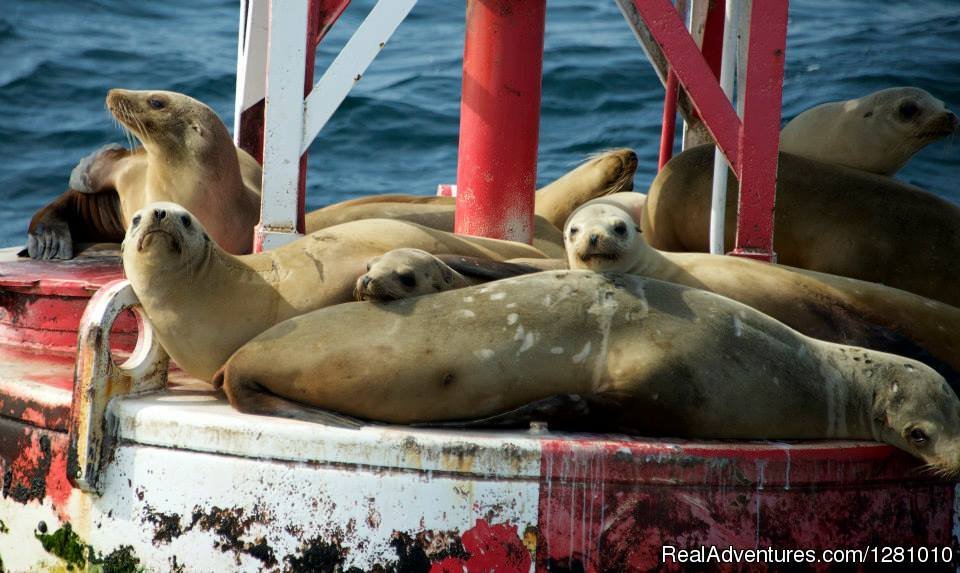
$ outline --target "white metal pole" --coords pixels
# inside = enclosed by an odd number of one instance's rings
[[[235,94],[234,125],[233,131],[235,144],[239,144],[239,138],[241,122],[241,117],[243,110],[242,103],[246,71],[246,56],[247,38],[249,34],[250,5],[248,0],[240,0],[240,12],[239,29],[237,51],[237,60]]]
[[[400,24],[406,17],[418,0],[380,0],[374,7],[315,85],[303,104],[303,129],[301,133],[300,150],[305,153],[319,132],[324,127]]]
[[[724,254],[725,219],[727,184],[727,163],[721,149],[717,146],[715,150],[710,225],[710,254]],[[723,40],[720,85],[727,97],[732,99],[737,56],[737,30],[739,23],[738,6],[739,0],[727,0],[725,8],[725,20]]]
[[[263,158],[263,182],[260,226],[257,230],[264,250],[289,242],[297,237],[299,165],[301,152],[299,135],[303,133],[304,87],[305,77],[308,0],[271,0],[269,15],[269,39],[267,43],[267,62]]]

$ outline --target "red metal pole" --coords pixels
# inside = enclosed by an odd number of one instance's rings
[[[462,90],[455,229],[457,233],[528,242],[532,242],[541,91],[543,44],[546,0],[467,0]]]
[[[725,0],[712,0],[709,5],[706,21],[704,25],[704,33],[701,45],[701,50],[708,65],[713,72],[715,77],[719,80],[721,67],[725,12]]]
[[[713,71],[694,41],[672,3],[668,0],[632,0],[651,34],[665,55],[680,84],[686,92],[705,125],[723,152],[728,162],[736,171],[739,167],[739,144],[738,140],[740,121],[735,111],[717,81]]]
[[[776,256],[773,250],[774,215],[778,159],[782,96],[782,85],[785,54],[788,0],[765,0],[752,3],[744,101],[744,113],[739,137],[741,162],[738,175],[740,184],[738,220],[735,248],[731,254],[775,263]]]
[[[662,169],[672,156],[675,134],[678,91],[678,81],[675,73],[669,70],[665,90],[664,107],[662,121],[662,128],[659,155],[658,170]]]

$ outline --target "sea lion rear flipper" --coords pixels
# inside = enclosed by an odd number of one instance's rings
[[[285,418],[350,429],[358,429],[365,424],[359,420],[352,417],[313,407],[289,400],[272,393],[256,382],[239,377],[233,377],[228,374],[229,365],[225,365],[215,375],[212,381],[214,388],[223,390],[232,406],[241,413]]]
[[[69,183],[69,188],[85,194],[98,193],[111,189],[116,190],[115,181],[117,163],[122,160],[131,156],[135,153],[128,150],[117,144],[108,144],[81,159],[71,172]]]
[[[491,281],[539,272],[540,269],[527,265],[459,255],[436,255],[438,259],[460,274],[468,278],[486,281]]]

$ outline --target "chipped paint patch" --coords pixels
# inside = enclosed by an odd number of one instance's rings
[[[488,360],[492,358],[495,354],[494,350],[488,349],[481,349],[474,351],[474,355],[481,360]]]
[[[507,325],[511,325],[515,324],[518,320],[520,316],[516,313],[511,313],[507,315]]]
[[[589,355],[591,350],[591,341],[587,341],[581,351],[576,354],[572,357],[572,362],[575,364],[580,364],[584,362]]]
[[[494,292],[496,293],[491,293],[489,297],[489,300],[494,301],[502,300],[507,297],[505,292]]]

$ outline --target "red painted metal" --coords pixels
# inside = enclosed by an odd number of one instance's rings
[[[539,127],[545,5],[545,0],[467,0],[463,72],[455,228],[457,233],[513,240],[530,243],[533,232],[537,150]]]
[[[312,90],[315,70],[316,48],[352,0],[310,0],[309,6],[304,95],[305,98]],[[263,157],[264,129],[264,109],[265,103],[263,99],[242,112],[240,125],[239,146],[262,163]],[[305,233],[305,204],[307,161],[308,155],[306,152],[301,158],[298,197],[297,229],[299,233]]]
[[[456,184],[438,184],[436,192],[436,196],[445,197],[456,197]]]
[[[772,262],[776,258],[773,249],[773,216],[774,210],[787,19],[788,0],[774,0],[752,3],[749,50],[747,58],[743,120],[738,117],[729,100],[723,92],[711,67],[696,46],[670,2],[666,0],[634,0],[635,5],[684,89],[740,181],[740,202],[735,250],[730,254]]]
[[[705,125],[735,171],[739,172],[739,143],[740,121],[732,105],[720,87],[719,83],[674,7],[668,0],[634,0],[635,5],[654,39],[660,47],[679,83],[684,88],[697,111],[703,119]]]
[[[72,260],[52,262],[27,259],[0,262],[0,345],[28,348],[66,356],[74,356],[76,352],[77,331],[80,319],[90,296],[104,284],[122,276],[121,262],[118,256],[82,256]],[[113,331],[113,341],[118,350],[129,352],[135,345],[137,334],[136,320],[129,312],[118,320]]]
[[[659,152],[658,171],[662,169],[667,162],[672,158],[675,134],[677,109],[678,85],[676,74],[670,71],[666,82],[660,147]]]
[[[745,86],[743,123],[740,138],[742,164],[739,173],[740,186],[738,220],[735,248],[732,254],[772,262],[776,259],[773,246],[775,195],[777,176],[783,73],[785,56],[787,19],[787,0],[775,1],[753,2],[750,22],[748,62]]]
[[[34,427],[0,416],[0,468],[4,469],[2,496],[23,504],[43,502],[48,499],[62,520],[68,519],[67,505],[72,489],[67,477],[66,468],[67,434]]]
[[[674,440],[580,438],[547,440],[543,447],[539,505],[537,562],[549,570],[578,571],[670,571],[703,570],[703,566],[663,563],[661,551],[666,544],[684,550],[707,546],[739,548],[835,549],[874,546],[953,546],[954,483],[922,475],[918,461],[886,445],[866,442],[693,442]],[[707,570],[743,571],[744,564],[708,565]],[[826,571],[825,563],[811,568]]]
[[[517,527],[509,524],[490,524],[484,520],[477,520],[475,526],[462,534],[461,540],[466,557],[448,557],[431,565],[430,573],[494,572],[501,573],[528,573],[532,562],[531,555],[521,539]]]
[[[704,24],[704,33],[701,45],[701,51],[715,78],[719,81],[722,57],[723,36],[725,23],[725,0],[710,0],[706,20]]]

